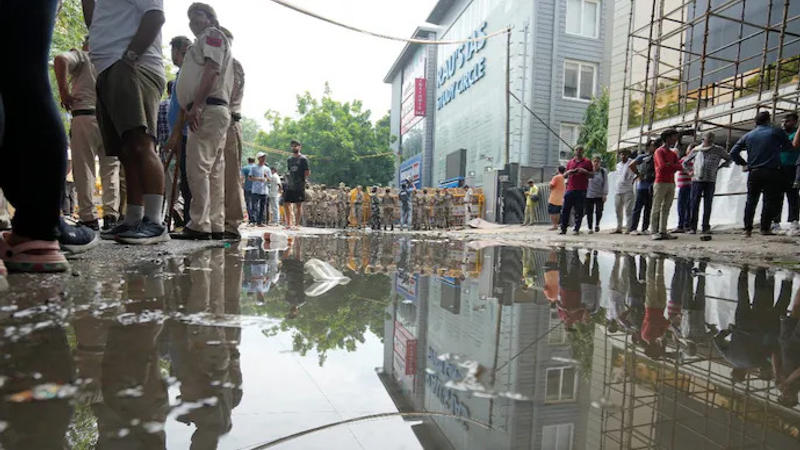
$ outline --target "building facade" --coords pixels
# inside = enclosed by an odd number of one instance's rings
[[[434,73],[426,73],[428,96],[428,114],[433,115],[430,153],[421,152],[422,172],[431,174],[424,184],[436,185],[455,178],[463,178],[473,185],[482,185],[485,173],[504,168],[509,163],[542,168],[555,166],[569,157],[569,148],[559,141],[559,135],[573,145],[577,140],[584,114],[592,98],[600,93],[609,80],[610,36],[613,3],[609,0],[440,0],[427,18],[427,22],[437,26],[436,39],[442,41],[480,38],[510,27],[510,40],[505,34],[459,44],[427,45],[428,69]],[[385,81],[392,82],[392,130],[402,133],[404,92],[397,84],[398,63],[410,71],[414,59],[405,54],[413,48],[407,47]],[[401,151],[404,139],[400,136],[396,150]],[[507,108],[506,85],[511,93]],[[413,156],[401,153],[403,161]]]

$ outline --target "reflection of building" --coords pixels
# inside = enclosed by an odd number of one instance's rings
[[[433,149],[424,148],[423,169],[425,184],[437,185],[446,180],[465,178],[470,185],[482,186],[484,173],[503,168],[507,162],[540,168],[556,166],[567,147],[516,100],[510,99],[509,115],[506,106],[506,78],[507,56],[510,52],[510,90],[552,129],[572,143],[577,141],[580,124],[589,102],[607,82],[609,76],[611,13],[611,2],[598,0],[540,1],[535,2],[491,0],[439,0],[426,20],[441,27],[434,37],[439,40],[461,40],[481,37],[512,25],[511,43],[502,35],[483,41],[438,46],[435,50],[429,46],[426,78],[428,92],[427,114],[435,115],[435,132],[426,129],[424,134],[435,141]],[[385,80],[393,84],[392,133],[398,136],[409,110],[403,103],[412,94],[400,86],[410,86],[407,79],[398,75],[401,70],[412,72],[416,58],[412,55],[423,52],[416,46],[407,46]],[[399,147],[404,160],[413,156],[403,143],[414,142],[415,136],[412,132],[405,141],[401,136]],[[506,125],[508,121],[510,136],[506,147]]]

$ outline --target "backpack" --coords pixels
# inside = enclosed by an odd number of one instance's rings
[[[655,172],[654,159],[653,155],[649,155],[644,157],[641,161],[637,163],[637,167],[639,172],[641,176],[641,180],[647,182],[651,182],[655,181]]]

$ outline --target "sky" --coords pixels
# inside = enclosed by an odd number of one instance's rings
[[[229,29],[234,36],[233,53],[242,64],[246,74],[243,114],[258,121],[265,128],[264,112],[271,109],[285,116],[297,116],[296,95],[308,91],[316,97],[321,96],[326,81],[330,84],[333,99],[343,101],[362,100],[366,109],[371,109],[373,122],[379,119],[390,109],[391,95],[390,85],[383,83],[383,79],[403,47],[403,43],[375,38],[341,28],[304,15],[267,0],[203,0],[215,8],[221,24]],[[424,23],[436,0],[289,0],[293,4],[350,25],[399,37],[410,37],[416,27]],[[194,39],[189,29],[186,11],[193,0],[164,0],[166,22],[162,30],[162,41],[166,46],[173,36],[184,35]]]

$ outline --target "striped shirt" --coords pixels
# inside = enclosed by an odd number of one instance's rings
[[[690,187],[692,180],[691,173],[691,169],[694,163],[690,161],[686,163],[687,158],[686,156],[680,160],[683,168],[676,173],[676,184],[677,188]]]
[[[683,159],[683,166],[692,174],[692,180],[698,182],[716,182],[717,174],[721,160],[730,161],[731,157],[722,147],[715,145],[708,147],[700,146],[694,148],[693,152]]]

